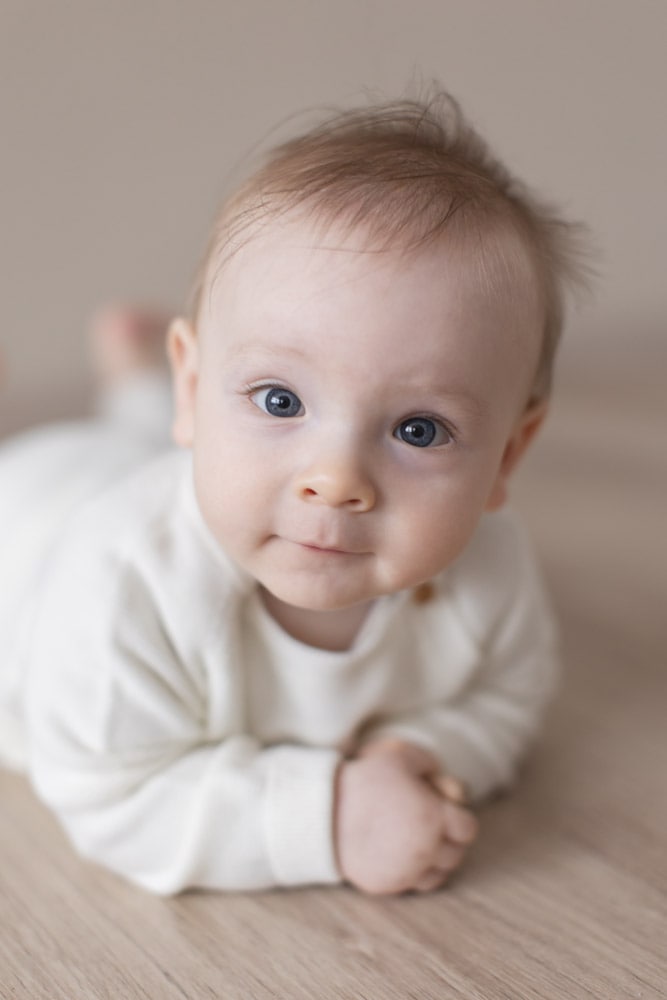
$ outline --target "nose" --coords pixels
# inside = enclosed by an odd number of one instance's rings
[[[334,507],[342,507],[354,512],[366,512],[374,507],[376,500],[375,490],[370,479],[359,465],[340,457],[321,455],[307,468],[298,475],[295,484],[297,495],[306,502]]]

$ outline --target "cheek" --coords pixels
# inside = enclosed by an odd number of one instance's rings
[[[416,530],[412,543],[413,557],[420,570],[420,576],[431,576],[439,572],[452,562],[460,553],[467,543],[478,519],[471,516],[469,511],[448,510],[437,520]]]
[[[196,492],[204,519],[219,542],[232,552],[237,552],[247,538],[263,531],[280,490],[276,478],[277,474],[275,449],[258,448],[256,443],[240,432],[219,433],[218,428],[230,425],[230,421],[224,419],[200,424],[193,449]]]
[[[476,483],[453,480],[425,483],[413,488],[411,499],[406,497],[400,509],[396,509],[388,535],[395,555],[395,566],[404,566],[405,572],[421,580],[437,574],[453,561],[465,547],[474,532],[484,509],[485,494]]]

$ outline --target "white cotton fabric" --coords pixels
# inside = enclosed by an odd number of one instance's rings
[[[40,544],[22,538],[32,558],[6,561],[7,545],[0,551],[0,629],[10,656],[0,670],[0,752],[7,763],[27,768],[38,794],[52,808],[80,852],[154,892],[167,895],[191,887],[236,890],[339,881],[332,825],[335,773],[344,752],[353,742],[392,734],[425,746],[479,799],[512,781],[520,758],[535,733],[555,680],[554,628],[528,545],[512,513],[486,514],[465,553],[435,580],[432,600],[419,604],[409,590],[377,600],[350,651],[334,652],[307,647],[286,634],[267,614],[253,581],[228,560],[204,525],[194,494],[190,454],[171,451],[83,506],[77,504],[55,543],[44,526]],[[16,593],[4,594],[16,572],[22,581]],[[37,560],[39,544],[51,551]]]

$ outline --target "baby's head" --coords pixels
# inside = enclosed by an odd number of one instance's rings
[[[485,143],[465,119],[458,104],[447,93],[439,93],[424,102],[406,101],[338,114],[307,133],[272,150],[264,164],[226,202],[218,218],[193,290],[191,314],[195,325],[218,273],[241,246],[272,223],[300,213],[324,236],[329,228],[362,234],[369,250],[407,252],[445,243],[452,253],[466,253],[482,284],[497,281],[510,295],[540,296],[542,316],[535,335],[539,342],[539,359],[531,389],[531,400],[543,400],[550,392],[554,359],[563,324],[564,292],[581,279],[578,228],[532,195],[491,153]],[[510,290],[508,270],[516,281]]]
[[[562,328],[564,287],[577,274],[576,231],[526,192],[491,155],[448,95],[423,103],[405,102],[342,115],[279,148],[225,205],[215,228],[194,298],[192,321],[175,321],[170,339],[177,397],[176,440],[194,450],[197,496],[210,529],[230,555],[278,599],[304,608],[331,609],[359,602],[427,580],[455,558],[469,539],[482,512],[504,502],[507,478],[542,420],[549,395],[554,354]]]

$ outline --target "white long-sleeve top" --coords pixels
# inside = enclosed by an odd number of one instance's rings
[[[478,799],[511,781],[520,758],[536,730],[555,678],[554,631],[530,551],[511,513],[486,514],[465,553],[435,580],[432,599],[420,604],[410,590],[377,600],[351,649],[339,653],[309,647],[288,636],[266,612],[253,581],[228,560],[205,526],[194,495],[190,455],[177,452],[165,456],[86,506],[72,521],[51,558],[24,623],[17,656],[31,777],[40,796],[55,812],[80,852],[156,893],[173,893],[188,887],[245,889],[338,881],[332,826],[334,775],[347,746],[390,733],[426,746]]]

